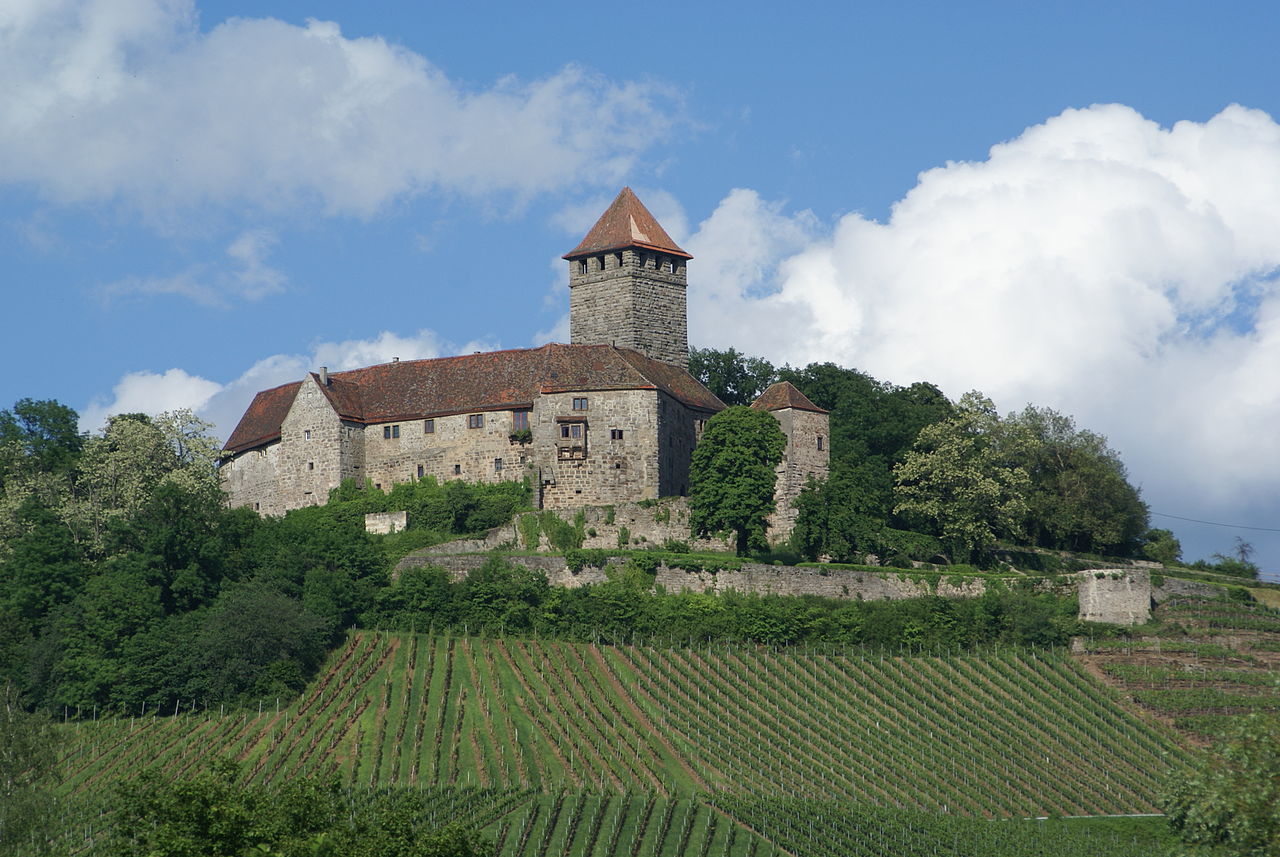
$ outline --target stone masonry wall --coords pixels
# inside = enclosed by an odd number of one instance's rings
[[[263,514],[283,514],[285,508],[278,491],[280,452],[280,445],[277,443],[244,452],[223,463],[218,470],[231,507],[247,506]]]
[[[513,418],[510,409],[442,416],[429,420],[418,419],[367,425],[365,429],[363,449],[366,476],[385,491],[393,485],[430,475],[441,482],[454,479],[488,483],[523,479],[534,456],[530,446],[511,442]]]
[[[388,534],[406,531],[408,524],[408,517],[405,511],[384,513],[369,513],[364,516],[365,528],[366,532],[373,534]]]
[[[788,440],[783,457],[776,469],[777,477],[775,485],[775,510],[768,519],[768,538],[771,544],[778,544],[789,538],[798,517],[795,501],[811,476],[821,481],[826,479],[829,471],[829,415],[810,411],[787,408],[772,412]]]
[[[341,464],[343,437],[347,430],[340,420],[314,378],[308,375],[300,385],[296,398],[281,425],[279,448],[278,492],[285,509],[324,504],[331,490],[339,485],[343,477]]]
[[[685,260],[668,255],[629,249],[570,262],[570,335],[572,344],[609,344],[634,349],[663,362],[682,367],[687,366],[688,357]]]
[[[1082,571],[1077,574],[1080,618],[1088,621],[1127,625],[1145,624],[1151,615],[1152,588],[1148,572],[1140,569],[1101,569]]]
[[[542,502],[546,508],[576,508],[585,505],[600,505],[657,497],[659,489],[658,393],[651,390],[576,392],[544,394],[536,402],[531,422],[543,485]],[[577,439],[560,438],[561,426],[576,427],[582,436]],[[586,399],[586,409],[573,409],[574,399]],[[574,451],[579,442],[583,458]]]

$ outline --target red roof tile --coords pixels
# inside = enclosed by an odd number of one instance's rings
[[[341,418],[355,422],[372,423],[426,418],[461,413],[529,407],[541,393],[648,389],[661,390],[691,408],[715,412],[726,406],[687,372],[629,350],[606,345],[575,345],[549,344],[539,348],[491,352],[437,359],[396,362],[329,374],[330,385],[321,387]],[[234,453],[278,439],[283,420],[300,384],[296,382],[258,394],[226,445],[226,452]]]
[[[688,259],[693,257],[679,248],[629,187],[625,187],[576,248],[563,256],[567,260],[630,247],[637,247],[654,250]]]
[[[818,413],[830,413],[811,402],[801,391],[788,381],[782,381],[771,386],[750,406],[756,409],[768,411],[780,410],[789,408],[810,411]]]
[[[258,393],[254,398],[225,445],[225,451],[233,453],[265,444],[279,438],[281,425],[295,398],[302,382],[292,382]]]

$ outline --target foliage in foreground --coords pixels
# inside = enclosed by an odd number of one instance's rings
[[[766,518],[774,509],[775,468],[782,457],[787,441],[776,420],[770,413],[743,406],[732,406],[709,419],[691,459],[689,494],[690,523],[693,535],[702,536],[729,530],[735,534],[737,555],[744,556],[751,549],[766,549]]]
[[[241,784],[237,765],[224,760],[214,760],[203,770],[173,783],[149,772],[119,785],[114,825],[105,852],[112,857],[146,854],[150,857],[241,857],[250,853],[275,854],[285,857],[479,857],[492,849],[475,831],[456,825],[438,827],[426,821],[426,796],[408,791],[374,794],[372,800],[354,803],[335,779],[299,778],[277,788]]]
[[[1280,854],[1280,717],[1256,715],[1240,723],[1216,749],[1202,754],[1198,768],[1189,775],[1182,775],[1173,780],[1162,804],[1170,823],[1186,843],[1204,849],[1201,853],[1255,857],[1273,857]]]

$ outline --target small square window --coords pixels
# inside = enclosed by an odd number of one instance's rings
[[[484,414],[473,414],[468,416],[468,428],[482,428],[484,424]]]
[[[453,468],[454,475],[461,475],[461,464],[455,464]]]
[[[435,432],[434,419],[425,419],[424,422],[424,434],[430,434]]]
[[[307,429],[308,430],[304,430],[304,440],[311,440],[312,434],[311,430]]]
[[[388,425],[384,427],[384,439],[398,439],[400,436],[400,425]]]
[[[424,465],[418,463],[417,468],[417,477],[420,479],[424,477]]]
[[[501,471],[503,468],[503,458],[494,458],[494,471]]]
[[[572,409],[576,411],[583,411],[588,410],[588,399],[585,397],[577,397],[572,399]]]
[[[560,433],[562,438],[570,438],[570,427],[567,423],[560,426]]]
[[[310,470],[314,470],[314,463],[313,461],[309,461],[307,465],[307,468],[310,472]]]
[[[621,429],[610,429],[610,438],[613,440],[623,440],[624,431]]]

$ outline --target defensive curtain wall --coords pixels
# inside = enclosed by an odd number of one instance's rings
[[[797,596],[806,595],[855,600],[904,599],[935,595],[956,598],[978,597],[985,593],[992,578],[954,574],[935,570],[857,569],[834,565],[792,566],[733,562],[731,567],[714,570],[658,565],[654,582],[669,591],[721,593],[731,590],[744,593]],[[1150,619],[1152,605],[1177,595],[1221,595],[1221,587],[1166,577],[1155,587],[1146,567],[1125,566],[1092,569],[1076,573],[1069,583],[1045,577],[1036,584],[1046,589],[1075,587],[1079,600],[1079,616],[1082,620],[1125,625],[1141,625]],[[684,541],[694,550],[727,550],[725,541],[710,539],[689,541],[687,500],[675,498],[656,504],[633,504],[547,512],[585,530],[584,549],[619,549],[621,536],[626,538],[625,548],[661,547],[669,540]],[[396,573],[411,567],[434,566],[446,569],[454,579],[461,579],[488,560],[488,551],[526,549],[518,522],[491,530],[483,539],[454,541],[410,554],[397,565]],[[545,572],[551,585],[571,587],[607,581],[610,567],[623,565],[628,558],[622,554],[607,557],[602,566],[573,567],[560,555],[510,555],[508,561]],[[537,548],[542,551],[552,550],[543,532]]]

